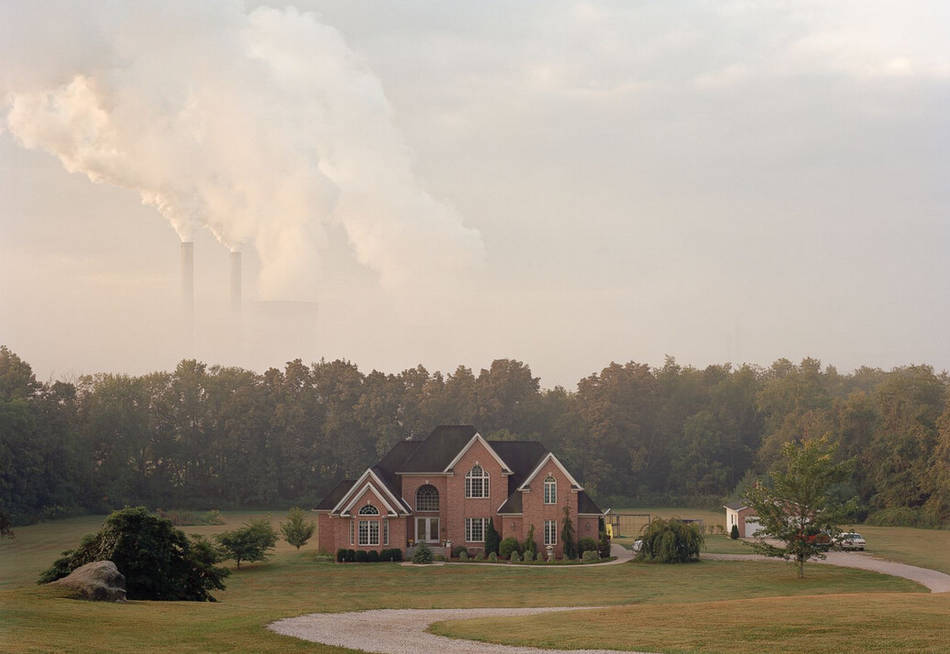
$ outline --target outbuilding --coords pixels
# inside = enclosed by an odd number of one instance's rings
[[[761,532],[762,528],[752,508],[742,503],[730,503],[722,506],[725,510],[725,525],[726,533],[730,533],[734,524],[738,529],[739,537],[746,538],[750,538],[755,536]]]

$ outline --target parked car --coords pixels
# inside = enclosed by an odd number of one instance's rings
[[[641,539],[636,539],[633,544],[632,547],[632,551],[635,553],[639,553],[641,550],[643,546],[643,540]]]
[[[835,543],[841,550],[864,550],[866,546],[866,541],[858,532],[843,532],[835,538]]]

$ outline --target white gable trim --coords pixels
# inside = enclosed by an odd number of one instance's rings
[[[385,506],[391,515],[398,515],[398,512],[374,486],[368,482],[367,482],[345,507],[341,510],[340,515],[343,516],[347,515],[360,498],[363,497],[367,490],[371,491]]]
[[[526,490],[529,483],[542,469],[549,460],[553,460],[554,464],[560,469],[572,484],[572,491],[579,491],[584,489],[558,459],[554,454],[549,452],[534,470],[519,487],[518,490]]]
[[[512,474],[511,468],[506,464],[488,443],[479,433],[476,433],[464,447],[460,451],[456,456],[446,467],[442,472],[448,472],[453,469],[455,465],[459,462],[466,452],[478,441],[486,448],[489,453],[501,467],[503,473]]]
[[[386,505],[395,513],[399,512],[391,508],[393,504],[402,506],[400,500],[391,493],[385,483],[369,468],[368,468],[353,485],[349,491],[344,496],[333,508],[330,513],[334,514],[340,511],[343,506],[352,499],[354,492],[358,489],[364,489],[361,485],[364,481],[373,480],[393,502]],[[401,512],[408,515],[408,511],[404,510]],[[380,492],[374,488],[378,496]],[[384,502],[386,498],[380,497]]]

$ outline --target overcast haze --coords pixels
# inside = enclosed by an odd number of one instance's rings
[[[697,366],[726,361],[768,364],[779,357],[815,356],[842,369],[924,363],[950,368],[950,5],[944,2],[381,3],[377,2],[219,3],[21,3],[2,0],[0,12],[0,339],[31,364],[42,379],[92,372],[170,369],[183,357],[262,370],[291,359],[348,358],[364,369],[487,367],[494,357],[527,361],[545,386],[568,385],[616,360],[661,364],[665,354]],[[180,297],[179,242],[195,239],[195,335],[185,329]],[[229,250],[244,251],[245,304],[239,317],[228,309]]]

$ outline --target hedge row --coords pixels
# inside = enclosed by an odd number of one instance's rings
[[[385,549],[381,551],[371,550],[357,550],[340,548],[337,552],[336,557],[336,562],[353,562],[364,563],[387,562],[397,562],[402,561],[402,552],[399,548]]]

